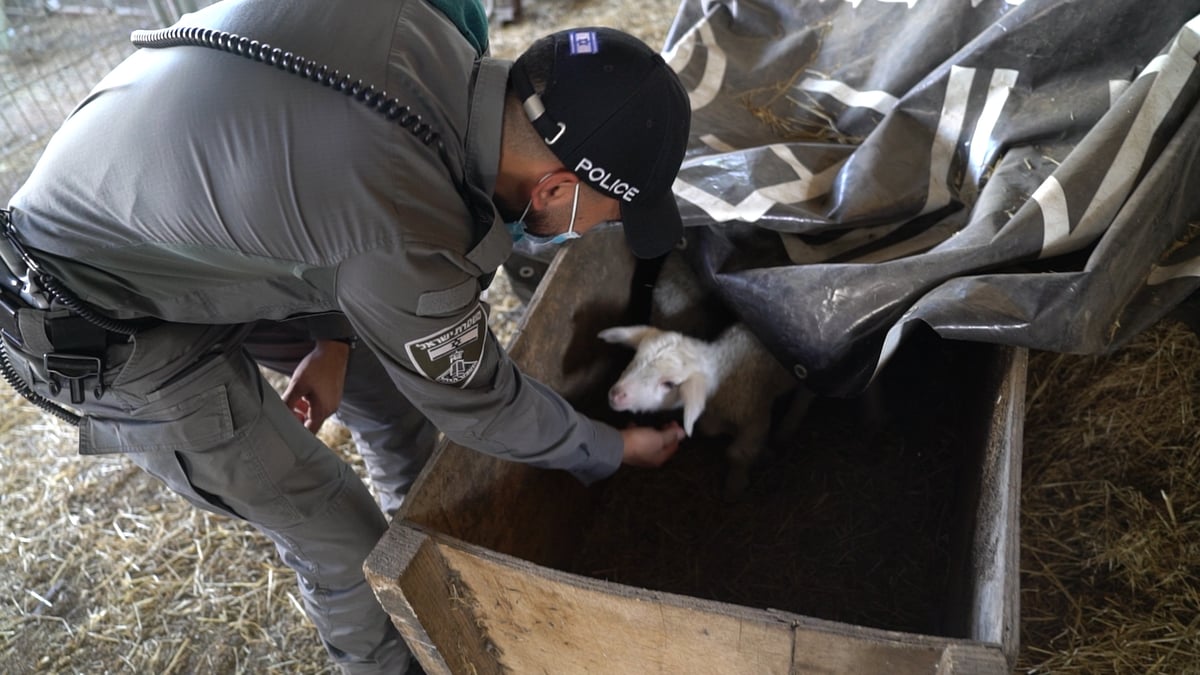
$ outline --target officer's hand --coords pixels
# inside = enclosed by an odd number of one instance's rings
[[[630,427],[621,431],[624,444],[623,463],[633,466],[656,468],[666,462],[678,449],[679,443],[685,436],[685,432],[677,422],[672,422],[661,429],[646,427]]]
[[[283,395],[284,402],[297,418],[309,431],[316,433],[326,419],[336,411],[341,402],[350,349],[349,345],[339,341],[319,340],[312,351],[297,366]]]

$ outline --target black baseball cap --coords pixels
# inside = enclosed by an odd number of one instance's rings
[[[668,252],[682,238],[682,222],[672,188],[687,148],[691,111],[688,96],[677,76],[657,52],[635,37],[611,28],[587,27],[561,31],[545,37],[517,59],[510,73],[511,83],[533,125],[559,160],[592,188],[619,201],[625,236],[633,253],[640,258],[655,258]],[[534,72],[545,74],[545,87],[539,96],[529,75]],[[544,53],[552,53],[553,63],[530,63]],[[539,51],[549,40],[553,51]]]

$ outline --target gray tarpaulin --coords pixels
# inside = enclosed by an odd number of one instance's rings
[[[688,260],[778,356],[820,393],[844,396],[861,390],[912,329],[925,323],[943,337],[1077,353],[1109,352],[1178,305],[1200,285],[1200,113],[1199,109],[1200,0],[685,0],[667,39],[665,56],[682,77],[694,107],[693,142],[675,187],[688,229]]]

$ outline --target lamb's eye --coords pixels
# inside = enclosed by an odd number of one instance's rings
[[[663,380],[660,385],[665,389],[670,390],[674,389],[678,387],[678,383],[670,380]]]

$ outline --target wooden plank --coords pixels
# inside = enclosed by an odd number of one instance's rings
[[[429,673],[484,673],[623,674],[640,672],[747,675],[850,673],[1001,675],[1009,671],[999,647],[962,640],[890,632],[622,586],[544,568],[439,535],[395,523],[367,563],[368,579],[408,640],[415,639],[421,663]]]
[[[490,457],[451,443],[445,443],[436,451],[397,515],[399,519],[498,551],[547,565],[559,564],[569,555],[574,543],[564,532],[588,502],[585,488],[565,473],[540,470]],[[557,504],[554,512],[546,513],[545,504]],[[535,523],[536,527],[522,526]]]
[[[832,675],[849,674],[910,675],[1008,675],[1010,668],[1001,650],[996,646],[952,641],[930,642],[904,641],[898,634],[891,639],[883,639],[868,632],[856,636],[854,629],[846,631],[824,631],[817,629],[796,627],[796,655],[790,673],[794,675]]]
[[[621,370],[606,355],[623,353],[623,348],[611,346],[599,340],[596,334],[603,329],[626,321],[631,293],[630,285],[636,262],[626,245],[622,231],[618,226],[592,232],[563,249],[550,266],[543,282],[533,296],[509,352],[515,362],[526,372],[577,405],[588,401],[599,393],[602,397]]]
[[[494,651],[472,610],[477,604],[448,567],[426,534],[415,528],[393,525],[363,565],[366,577],[382,606],[389,614],[414,655],[428,675],[450,675],[454,673],[473,673],[477,675],[498,675],[502,672],[494,656]]]
[[[792,672],[810,674],[865,673],[886,673],[890,675],[904,675],[910,673],[935,673],[941,657],[941,648],[934,645],[903,645],[884,643],[874,639],[843,636],[839,639],[832,639],[824,632],[797,629],[795,656]]]
[[[938,664],[936,675],[1009,675],[1012,671],[1012,667],[1003,650],[994,645],[966,644],[954,644],[946,647]]]
[[[975,590],[968,619],[971,639],[1001,645],[1010,667],[1015,667],[1019,648],[1019,518],[1023,430],[1028,350],[1021,348],[1001,348],[1002,358],[998,362],[999,380],[992,408],[990,429],[984,444],[984,455],[980,468],[979,482],[984,492],[976,518],[977,524],[973,546]]]
[[[438,547],[448,566],[474,602],[479,624],[496,650],[498,661],[507,672],[564,675],[594,673],[658,673],[787,675],[791,653],[790,629],[783,621],[761,622],[735,614],[699,610],[684,603],[667,603],[652,594],[631,593],[622,588],[534,567],[518,560],[499,560],[493,556],[448,545]]]
[[[953,507],[962,518],[952,538],[951,577],[945,591],[944,605],[947,633],[1002,647],[1011,664],[1015,665],[1018,635],[1019,551],[1018,532],[1020,471],[1027,350],[979,343],[970,346],[979,356],[972,376],[978,383],[971,395],[968,417],[979,431],[965,436],[962,449],[968,471],[960,477],[960,492]]]

